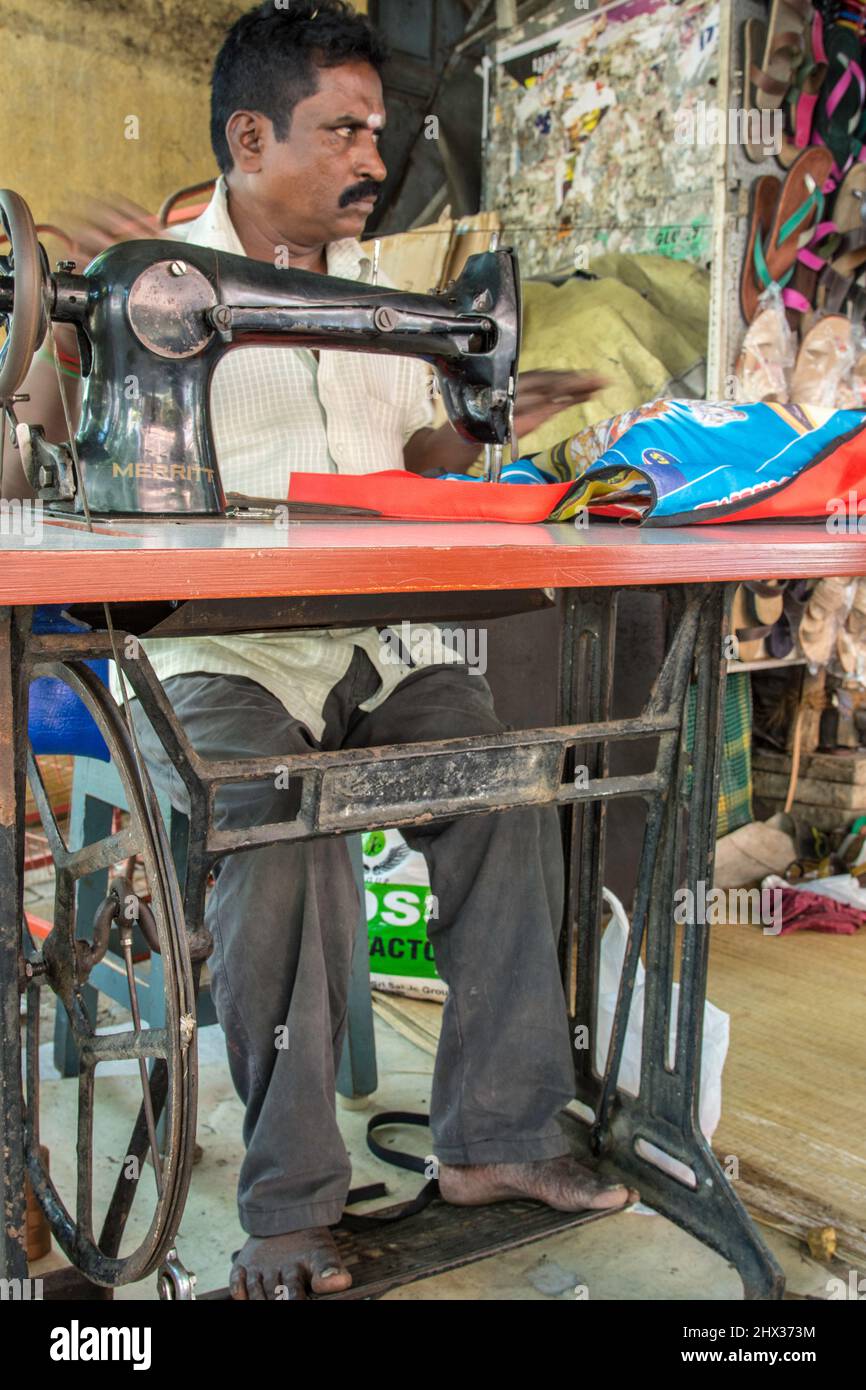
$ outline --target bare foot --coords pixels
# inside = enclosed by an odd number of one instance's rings
[[[240,1252],[235,1256],[230,1278],[231,1298],[238,1300],[306,1300],[310,1293],[325,1294],[343,1291],[351,1286],[352,1277],[342,1263],[330,1231],[326,1228],[316,1228],[264,1238],[250,1237]]]
[[[639,1200],[639,1193],[622,1185],[606,1183],[572,1156],[567,1155],[556,1158],[524,1163],[456,1166],[440,1164],[438,1179],[441,1197],[453,1205],[483,1205],[515,1198],[538,1200],[558,1211],[619,1209]]]

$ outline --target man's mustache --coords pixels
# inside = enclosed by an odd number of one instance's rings
[[[344,191],[339,200],[339,207],[344,208],[357,201],[361,201],[372,197],[378,199],[380,185],[372,180],[367,180]]]

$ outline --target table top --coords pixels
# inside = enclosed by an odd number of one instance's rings
[[[44,516],[39,539],[0,533],[0,604],[119,602],[221,598],[652,585],[785,577],[866,576],[866,534],[831,534],[821,525],[744,524],[646,529],[602,521],[581,529],[572,524],[512,525],[504,523],[406,522],[357,519],[334,521],[304,520],[277,527],[272,520],[151,521],[94,522],[93,533],[77,521],[62,521]]]

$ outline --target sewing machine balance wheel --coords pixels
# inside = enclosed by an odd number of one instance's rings
[[[81,660],[41,661],[34,674],[58,677],[83,701],[107,745],[129,809],[127,824],[82,847],[70,850],[56,818],[35,757],[29,753],[28,778],[55,867],[55,918],[40,955],[24,961],[27,992],[26,1143],[28,1178],[57,1241],[72,1263],[96,1284],[110,1287],[138,1281],[159,1266],[174,1242],[186,1198],[193,1161],[197,1067],[195,1039],[195,995],[183,908],[165,829],[149,778],[140,771],[122,713],[96,673]],[[74,1203],[66,1204],[43,1162],[39,1139],[39,997],[43,983],[54,991],[57,1009],[65,1010],[78,1060],[77,1154]],[[141,1105],[127,1148],[111,1139],[112,1157],[102,1155],[98,1176],[103,1218],[100,1237],[94,1235],[94,1121],[96,1068],[112,1060],[137,1063],[138,1077],[123,1078],[126,1092],[135,1086]],[[84,989],[111,946],[111,968],[125,980],[132,1030],[97,1032],[94,1005],[89,1014]],[[113,877],[91,923],[76,920],[81,880],[119,864],[126,867]],[[163,978],[164,1024],[148,1027],[141,1019],[140,996],[153,981],[157,952]],[[104,1180],[108,1172],[114,1180],[112,1196]],[[135,1199],[135,1222],[126,1228]],[[158,1015],[151,998],[148,1018]],[[140,880],[146,877],[149,903]]]
[[[12,190],[4,189],[0,191],[0,214],[10,245],[8,254],[0,257],[0,274],[14,276],[14,308],[5,315],[7,337],[0,351],[0,402],[9,403],[25,380],[35,353],[44,335],[46,326],[43,295],[46,269],[35,226],[29,207],[22,197]]]

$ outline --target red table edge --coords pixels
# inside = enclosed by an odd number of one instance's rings
[[[582,547],[551,544],[502,546],[428,544],[413,546],[304,549],[266,548],[107,550],[0,550],[0,605],[15,605],[294,596],[587,587],[634,587],[664,584],[725,582],[748,578],[866,576],[866,536],[830,536],[791,530],[790,536],[769,538],[758,529],[738,528],[738,536],[696,540],[696,534],[642,544]]]

